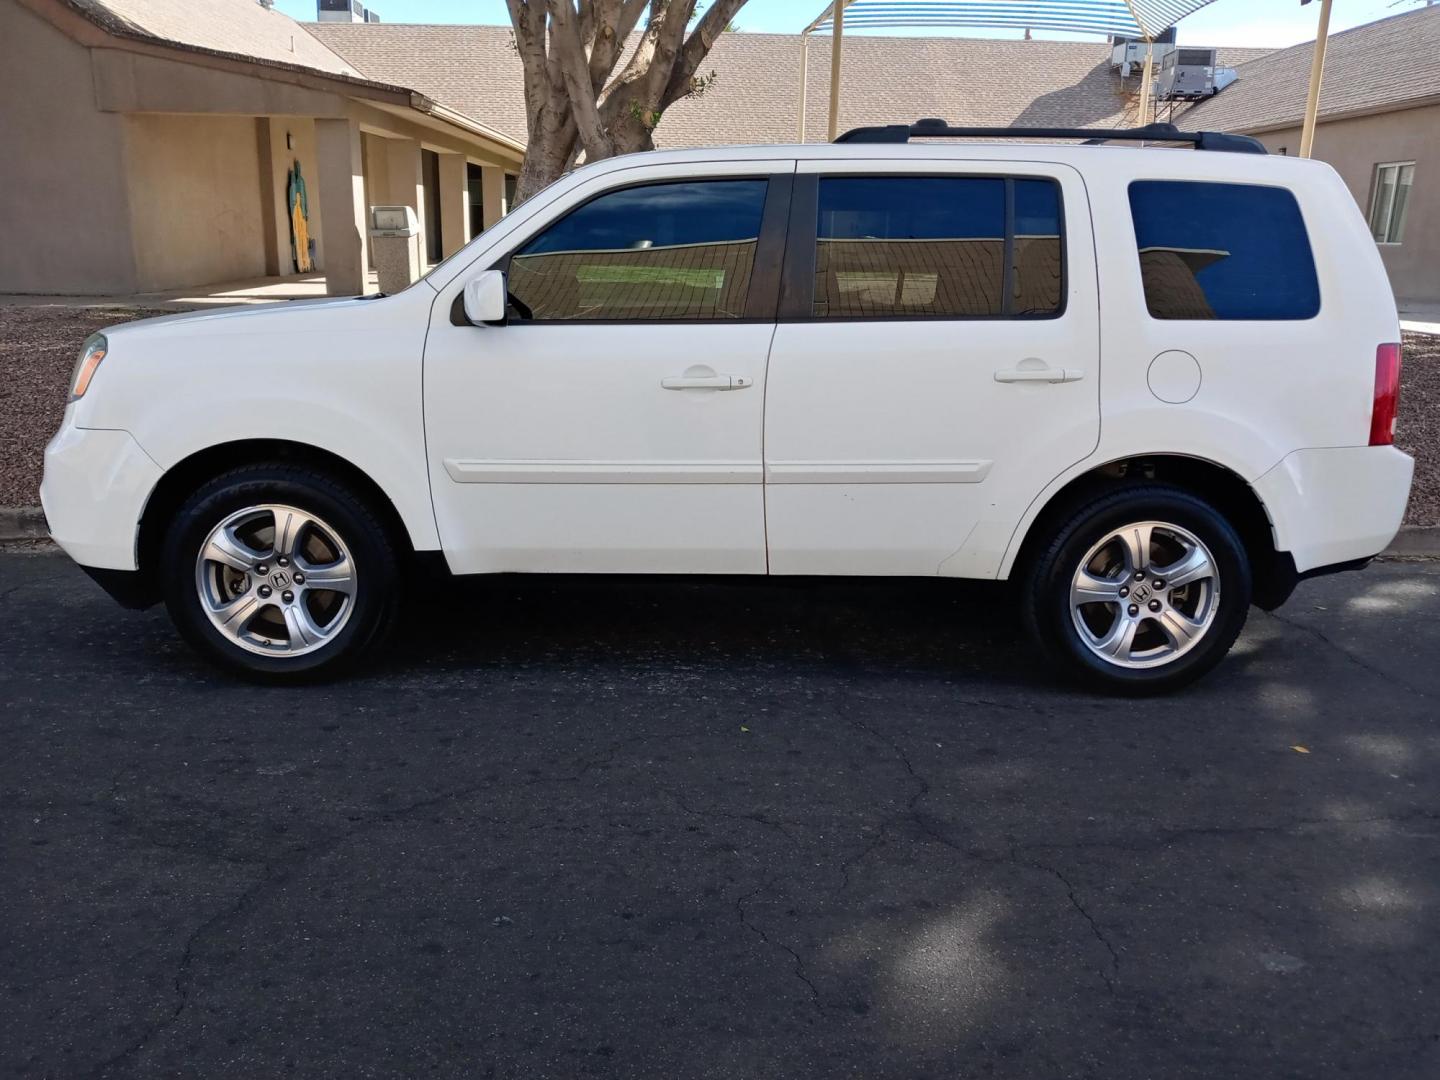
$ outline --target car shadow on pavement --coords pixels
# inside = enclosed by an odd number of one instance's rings
[[[429,672],[518,665],[674,666],[723,670],[758,666],[901,673],[912,672],[977,675],[996,682],[1051,680],[1022,626],[1014,590],[1008,583],[921,579],[712,578],[703,580],[644,577],[503,577],[450,581],[436,591],[418,590],[407,605],[390,659],[378,670],[396,677],[413,668]]]

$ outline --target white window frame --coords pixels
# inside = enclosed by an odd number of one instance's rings
[[[1371,232],[1378,246],[1400,246],[1403,241],[1404,212],[1408,210],[1408,197],[1399,223],[1393,220],[1395,197],[1399,189],[1401,172],[1408,167],[1412,171],[1410,188],[1413,195],[1413,177],[1415,160],[1377,163],[1374,168],[1369,212],[1367,216]],[[1383,177],[1390,170],[1394,171],[1395,181],[1389,190],[1389,197],[1383,209],[1383,228],[1378,230],[1376,225],[1377,211],[1381,210],[1380,201],[1384,190]]]

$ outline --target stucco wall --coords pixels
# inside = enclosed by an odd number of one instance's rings
[[[0,0],[0,292],[79,294],[131,292],[136,285],[124,175],[123,137],[120,116],[97,112],[89,52],[11,0]]]
[[[1415,171],[1401,244],[1379,246],[1397,298],[1402,301],[1440,302],[1440,104],[1371,116],[1322,123],[1317,127],[1313,156],[1331,164],[1346,182],[1363,213],[1368,216],[1376,165],[1383,162],[1415,161]],[[1290,155],[1298,152],[1301,131],[1297,128],[1258,135],[1271,151],[1285,148]]]
[[[143,114],[126,117],[127,172],[138,288],[144,291],[262,276],[265,272],[265,242],[260,197],[259,158],[253,118],[225,116],[177,116]]]

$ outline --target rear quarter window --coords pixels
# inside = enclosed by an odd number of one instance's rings
[[[1153,318],[1169,320],[1301,320],[1315,317],[1320,307],[1319,287],[1312,252],[1300,209],[1292,193],[1279,187],[1211,182],[1145,180],[1130,183],[1129,195],[1147,309]]]

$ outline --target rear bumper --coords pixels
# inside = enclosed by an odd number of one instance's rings
[[[1289,553],[1300,576],[1309,576],[1312,571],[1366,559],[1384,551],[1399,530],[1408,500],[1414,460],[1394,447],[1316,448],[1292,452],[1252,484],[1270,515],[1278,551]]]
[[[47,447],[40,497],[52,539],[76,561],[89,570],[137,571],[136,547],[139,523],[148,498],[163,472],[126,431],[75,428],[68,417]]]

